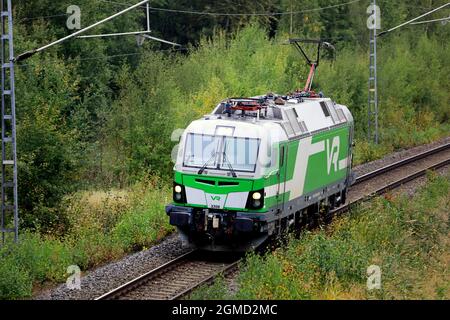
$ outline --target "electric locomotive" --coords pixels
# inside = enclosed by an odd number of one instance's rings
[[[166,206],[166,212],[170,217],[170,224],[177,227],[181,235],[195,247],[215,251],[245,251],[257,247],[269,238],[278,236],[302,224],[308,216],[316,215],[343,204],[353,179],[351,168],[352,159],[353,117],[348,108],[311,90],[311,83],[319,61],[319,49],[316,62],[307,59],[311,69],[305,88],[286,95],[269,94],[247,98],[230,98],[219,103],[211,114],[192,122],[186,129],[181,138],[174,168],[173,202]],[[303,52],[299,44],[302,40],[290,40]],[[322,41],[316,41],[319,47],[327,44]]]

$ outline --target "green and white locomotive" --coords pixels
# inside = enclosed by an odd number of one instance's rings
[[[174,170],[173,203],[165,207],[171,223],[196,247],[211,250],[247,250],[258,246],[270,237],[278,236],[300,225],[309,216],[337,207],[345,202],[347,191],[352,181],[351,163],[352,159],[353,118],[348,108],[311,91],[309,78],[306,89],[286,96],[271,94],[249,98],[238,98],[228,99],[219,104],[211,114],[193,122],[187,127],[181,138]]]

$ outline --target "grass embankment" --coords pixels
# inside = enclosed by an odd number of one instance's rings
[[[429,182],[412,199],[405,196],[392,196],[380,197],[354,210],[346,216],[336,219],[327,229],[307,232],[299,239],[292,239],[286,247],[262,256],[250,255],[242,268],[238,278],[239,290],[231,296],[226,292],[224,283],[221,279],[213,287],[199,289],[192,298],[197,299],[215,299],[220,298],[243,299],[450,299],[450,275],[449,270],[450,254],[449,220],[450,196],[450,174],[445,177],[429,175]],[[372,265],[381,267],[381,289],[367,290],[367,268]]]
[[[63,236],[33,232],[25,232],[20,235],[20,242],[17,246],[10,244],[0,249],[0,299],[26,298],[32,295],[33,289],[48,282],[56,283],[65,281],[68,276],[66,272],[68,265],[78,265],[83,271],[109,261],[117,259],[132,251],[139,250],[153,244],[168,234],[172,230],[164,213],[164,204],[170,201],[170,188],[153,181],[146,181],[136,184],[133,188],[126,191],[92,192],[81,192],[65,199],[67,206],[65,214],[70,228]]]

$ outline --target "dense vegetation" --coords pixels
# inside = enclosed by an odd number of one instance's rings
[[[306,233],[299,239],[292,239],[286,248],[277,250],[264,256],[250,255],[238,277],[238,291],[230,296],[222,278],[211,287],[199,289],[194,295],[193,299],[381,299],[450,299],[450,281],[448,270],[449,249],[448,226],[450,198],[450,175],[444,177],[429,175],[430,181],[412,199],[408,196],[380,197],[369,204],[352,211],[350,215],[337,219],[326,229]],[[367,290],[367,268],[372,265],[379,266],[381,271],[381,289]]]
[[[24,290],[10,296],[29,295],[32,283],[63,279],[66,265],[74,263],[86,268],[150,244],[170,231],[162,208],[168,197],[172,164],[169,157],[176,142],[171,133],[211,110],[216,103],[227,96],[253,95],[268,92],[287,92],[303,84],[307,70],[303,61],[293,49],[283,44],[290,28],[290,15],[254,16],[227,16],[186,14],[151,9],[151,23],[155,35],[184,45],[188,50],[172,50],[170,46],[148,41],[138,47],[134,37],[72,40],[17,64],[17,118],[21,231],[21,246],[1,251],[0,273],[19,271]],[[406,28],[384,38],[380,43],[381,144],[377,147],[367,142],[365,136],[367,89],[367,52],[366,3],[360,2],[320,11],[307,11],[293,15],[292,24],[295,36],[323,37],[337,45],[337,59],[320,65],[315,87],[339,102],[349,106],[356,118],[357,162],[369,161],[393,150],[431,141],[449,132],[450,68],[449,43],[449,28],[440,24],[420,25]],[[66,9],[73,1],[15,1],[15,50],[18,54],[68,34]],[[227,13],[297,11],[343,3],[337,0],[261,1],[257,4],[249,0],[210,2],[204,0],[188,1],[154,0],[151,7]],[[383,29],[437,6],[445,1],[415,0],[397,4],[381,0]],[[121,9],[125,1],[79,0],[84,27]],[[140,30],[146,27],[144,10],[136,10],[96,29],[93,34]],[[128,201],[116,203],[116,194],[123,195]],[[0,296],[9,296],[2,288],[10,288],[0,283]],[[102,203],[90,202],[92,192]],[[49,263],[49,255],[56,259],[61,263]],[[37,274],[34,270],[46,270]]]
[[[171,195],[168,189],[161,186],[159,182],[154,180],[143,180],[127,190],[117,190],[106,192],[89,192],[77,193],[64,199],[66,221],[70,228],[62,236],[58,237],[27,231],[21,233],[20,241],[18,245],[10,243],[0,249],[0,299],[22,298],[31,296],[34,285],[39,286],[48,282],[64,282],[67,277],[67,268],[72,265],[77,265],[84,271],[106,262],[122,257],[125,253],[135,250],[142,250],[159,240],[172,230],[164,214],[164,204],[169,201]]]
[[[251,95],[271,91],[285,93],[303,84],[307,69],[296,51],[282,43],[288,36],[290,17],[285,15],[247,17],[243,16],[202,16],[152,10],[152,29],[162,32],[161,37],[181,42],[190,49],[186,52],[167,51],[169,47],[148,41],[138,48],[134,37],[99,39],[75,39],[21,63],[17,68],[18,147],[20,164],[21,217],[23,227],[44,230],[64,227],[65,223],[60,206],[63,196],[76,190],[97,187],[125,187],[150,174],[169,180],[171,167],[170,154],[175,143],[170,140],[174,129],[183,128],[193,119],[209,112],[216,103],[227,96]],[[328,38],[337,45],[337,61],[321,64],[316,83],[317,88],[350,107],[356,118],[359,147],[358,160],[364,161],[394,149],[430,141],[448,129],[449,109],[449,67],[448,42],[440,41],[449,35],[448,27],[438,24],[426,25],[400,31],[380,41],[380,77],[382,146],[373,149],[365,144],[367,85],[367,37],[365,4],[361,2],[320,11],[309,11],[293,16],[293,30],[299,35]],[[69,1],[49,1],[16,1],[16,53],[22,52],[66,35],[66,11]],[[264,1],[256,5],[251,1],[242,0],[211,4],[206,1],[186,1],[169,4],[164,1],[151,2],[154,7],[236,13],[241,12],[276,12],[297,11],[341,3],[337,1],[310,0],[291,2]],[[390,1],[380,2],[383,12],[382,24],[388,26],[424,11],[429,6],[435,7],[437,3],[416,0],[417,8],[411,3],[393,6]],[[124,8],[118,2],[79,0],[83,27]],[[97,28],[94,33],[107,33],[143,29],[145,25],[144,9],[131,12]]]

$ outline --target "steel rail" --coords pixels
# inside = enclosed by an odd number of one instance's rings
[[[429,156],[433,155],[450,148],[450,143],[446,143],[437,147],[409,157],[404,159],[375,170],[361,176],[357,177],[353,185],[354,186],[375,177],[403,166],[413,162],[419,160],[423,159]]]
[[[143,285],[147,282],[181,265],[193,257],[198,251],[192,250],[122,285],[95,299],[96,300],[116,299],[126,294]],[[348,211],[355,205],[366,201],[374,197],[385,193],[413,180],[423,176],[430,170],[436,170],[450,164],[450,159],[445,159],[420,170],[381,187],[370,193],[334,210],[330,211],[329,216],[336,216]],[[355,180],[354,186],[363,182],[379,176],[418,160],[424,159],[430,156],[437,154],[450,148],[450,143],[448,143],[409,157],[360,176]],[[204,279],[190,286],[187,289],[169,298],[173,300],[181,299],[187,296],[202,285],[212,284],[219,274],[228,274],[238,267],[240,260],[227,264],[222,268]]]
[[[191,286],[187,289],[180,293],[172,297],[171,300],[179,300],[187,296],[191,293],[196,289],[203,285],[211,285],[220,274],[225,275],[226,275],[235,270],[239,267],[240,260],[232,263],[227,266],[224,267],[220,270],[209,277],[205,279],[198,283]]]
[[[128,282],[94,299],[95,300],[110,300],[115,299],[127,293],[149,281],[153,279],[162,273],[164,273],[180,264],[185,261],[190,257],[196,254],[197,250],[192,250],[148,272],[143,274]]]
[[[148,282],[158,278],[177,268],[185,265],[185,263],[193,260],[192,258],[196,257],[198,253],[198,250],[192,250],[146,273],[141,275],[134,279],[94,299],[95,300],[113,300],[125,296],[130,292],[140,287],[145,286]],[[187,295],[200,286],[204,284],[211,284],[219,274],[226,274],[238,267],[239,259],[228,264],[197,282],[191,285],[186,286],[184,290],[169,297],[169,300],[181,299],[183,297]]]
[[[429,171],[436,170],[450,164],[450,159],[446,159],[420,170],[416,172],[403,177],[382,187],[379,188],[370,194],[359,198],[354,201],[331,211],[330,210],[330,215],[338,215],[346,212],[350,210],[355,205],[366,201],[376,196],[381,195],[387,192],[397,188],[406,183],[416,179],[425,175]]]

